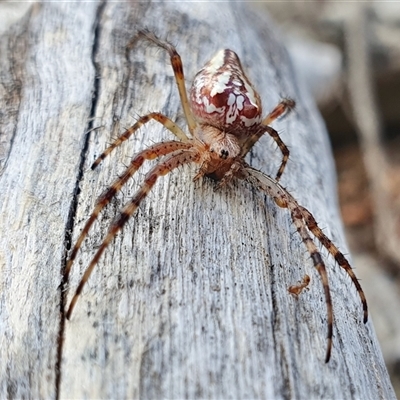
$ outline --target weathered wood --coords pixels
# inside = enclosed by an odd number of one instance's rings
[[[161,126],[151,122],[93,171],[88,167],[114,137],[147,111],[161,111],[184,126],[179,100],[166,53],[139,42],[128,55],[124,49],[138,28],[147,27],[176,44],[184,62],[187,80],[221,47],[234,48],[263,99],[266,113],[284,94],[296,99],[298,106],[291,116],[275,125],[291,150],[291,158],[282,180],[302,205],[308,206],[328,235],[345,250],[341,224],[337,209],[333,165],[325,130],[312,101],[297,83],[272,23],[237,3],[100,4],[92,2],[79,5],[51,4],[36,6],[1,38],[2,134],[8,135],[0,184],[1,189],[0,242],[0,397],[129,398],[395,398],[371,324],[363,325],[361,305],[351,281],[324,252],[329,271],[335,316],[333,355],[329,364],[324,363],[326,344],[326,310],[321,284],[287,212],[242,182],[214,193],[212,181],[192,182],[195,171],[187,167],[162,179],[98,264],[77,305],[71,321],[60,319],[61,302],[68,301],[114,216],[139,185],[144,174],[138,174],[98,219],[73,268],[66,300],[61,286],[66,247],[70,247],[70,227],[74,241],[92,210],[97,196],[121,172],[133,153],[151,143],[170,137]],[[270,138],[263,138],[248,158],[252,165],[274,175],[279,165],[280,155]],[[310,290],[302,292],[297,301],[286,289],[307,274],[311,276]]]
[[[91,60],[97,4],[85,5],[85,12],[76,14],[71,8],[55,5],[33,6],[27,15],[2,36],[0,43],[1,81],[1,136],[8,139],[3,141],[0,187],[0,363],[0,398],[54,398],[56,394],[56,383],[58,359],[57,349],[60,330],[61,271],[65,250],[65,237],[82,149],[90,115],[95,71]]]

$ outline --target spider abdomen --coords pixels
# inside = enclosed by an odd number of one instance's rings
[[[262,119],[262,107],[260,98],[243,71],[240,61],[236,53],[229,49],[225,49],[218,52],[198,73],[195,77],[190,92],[190,99],[192,111],[196,120],[202,123],[208,124],[224,130],[232,132],[233,130],[240,136],[246,134],[251,127],[260,123]]]

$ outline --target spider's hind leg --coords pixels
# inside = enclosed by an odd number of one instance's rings
[[[327,336],[328,342],[325,361],[329,362],[332,346],[333,324],[333,311],[328,278],[326,268],[321,255],[310,235],[309,230],[314,234],[314,232],[308,224],[305,215],[306,210],[311,217],[312,216],[304,207],[300,206],[294,198],[282,186],[269,176],[248,166],[244,169],[247,174],[244,178],[254,186],[262,190],[272,197],[277,205],[282,208],[286,208],[290,211],[292,220],[298,232],[310,255],[314,265],[320,275],[323,285],[327,310],[327,318],[328,332]]]
[[[299,206],[305,222],[308,228],[313,234],[328,251],[335,259],[339,266],[343,268],[347,273],[350,277],[352,281],[355,286],[360,298],[363,308],[364,317],[363,320],[365,324],[368,319],[368,308],[366,299],[365,295],[357,278],[347,259],[345,257],[327,236],[323,232],[319,227],[314,217],[305,207]]]
[[[308,232],[305,222],[304,222],[300,207],[296,206],[294,207],[290,206],[292,219],[301,238],[311,256],[314,266],[317,270],[321,278],[324,291],[327,310],[327,322],[328,328],[327,339],[328,341],[325,362],[328,362],[330,358],[332,346],[333,324],[333,313],[332,302],[330,293],[328,277],[325,265],[323,261],[322,257],[315,244]]]

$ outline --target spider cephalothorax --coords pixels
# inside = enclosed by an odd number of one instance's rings
[[[359,294],[364,309],[364,323],[368,317],[366,299],[359,283],[347,260],[344,256],[318,226],[312,214],[298,203],[278,182],[285,168],[290,153],[275,129],[269,126],[274,120],[283,115],[294,107],[294,100],[284,99],[263,119],[260,98],[243,71],[238,56],[231,50],[221,50],[196,75],[188,98],[186,90],[181,59],[174,46],[167,42],[159,39],[149,31],[141,31],[139,36],[169,52],[181,101],[190,134],[190,138],[169,118],[157,112],[143,116],[117,139],[100,155],[92,165],[93,170],[115,148],[137,131],[142,125],[153,119],[164,125],[178,140],[157,143],[134,155],[129,165],[124,172],[99,198],[91,215],[72,250],[65,270],[65,281],[67,281],[73,262],[82,243],[100,212],[142,165],[145,161],[163,157],[146,175],[143,184],[112,223],[107,234],[84,274],[67,311],[66,316],[69,319],[81,291],[102,254],[115,236],[123,227],[155,184],[158,178],[185,164],[196,163],[199,167],[195,180],[207,175],[218,181],[218,188],[235,178],[246,180],[255,187],[271,196],[279,207],[288,209],[294,224],[311,257],[314,265],[320,275],[324,290],[327,309],[328,343],[325,361],[329,361],[332,347],[333,313],[327,273],[322,257],[310,235],[311,232],[349,275]],[[282,162],[274,179],[250,167],[244,160],[247,153],[264,133],[268,133],[276,142],[282,153]],[[301,284],[289,287],[289,293],[298,295],[310,283],[308,278]]]

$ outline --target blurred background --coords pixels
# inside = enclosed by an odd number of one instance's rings
[[[351,251],[352,263],[366,293],[371,315],[396,394],[400,399],[400,2],[341,2],[317,0],[304,1],[251,3],[256,7],[268,13],[279,27],[282,34],[282,41],[287,47],[297,74],[314,97],[326,122],[336,160],[340,206]],[[0,16],[0,34],[30,10],[31,3],[13,2],[2,2]]]
[[[274,2],[257,3],[257,7],[264,9],[279,26],[298,75],[313,95],[325,120],[329,132],[337,168],[339,201],[353,263],[366,295],[374,324],[397,396],[400,398],[400,2],[338,2],[315,0],[316,1]]]

